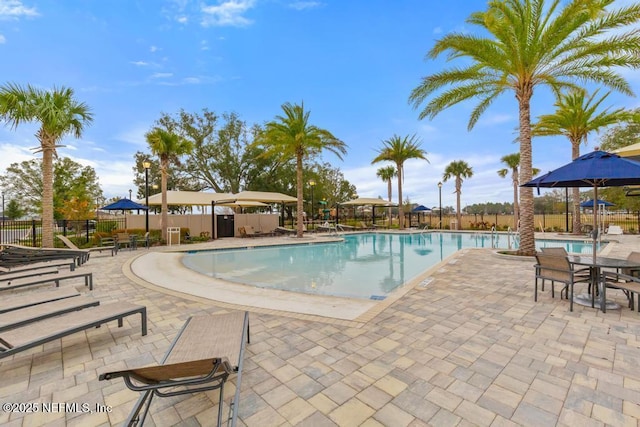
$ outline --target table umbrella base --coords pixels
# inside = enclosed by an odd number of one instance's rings
[[[574,303],[582,306],[586,306],[591,307],[592,303],[591,294],[580,294],[574,296]],[[613,301],[606,301],[606,310],[616,310],[622,308],[619,304]],[[595,301],[595,307],[598,308],[600,304],[598,296]]]

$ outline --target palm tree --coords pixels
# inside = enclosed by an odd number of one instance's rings
[[[520,153],[513,153],[502,157],[501,160],[507,167],[499,170],[497,172],[500,177],[506,177],[509,172],[511,172],[514,194],[514,202],[513,206],[514,212],[514,227],[519,230],[519,213],[518,198],[519,178],[518,170],[520,163]],[[531,168],[533,177],[539,173],[539,169],[535,168]]]
[[[403,166],[405,161],[409,159],[423,159],[428,162],[425,151],[420,148],[420,142],[415,134],[414,135],[401,137],[395,134],[389,139],[382,141],[383,147],[378,150],[378,155],[373,159],[372,163],[384,161],[395,162],[398,179],[398,201],[399,223],[399,229],[404,229],[404,213],[402,201],[402,182],[404,178],[404,171]]]
[[[387,183],[388,195],[388,200],[391,204],[392,200],[392,179],[398,176],[396,168],[393,166],[387,166],[381,168],[376,171],[376,176],[380,178]],[[390,205],[388,208],[388,213],[389,225],[391,224],[392,212],[392,208]]]
[[[145,137],[153,154],[158,156],[160,161],[161,183],[161,221],[160,226],[163,240],[167,240],[166,227],[168,222],[167,183],[168,171],[171,161],[176,162],[179,157],[183,155],[188,154],[193,150],[193,143],[172,132],[159,127],[155,127],[145,135]]]
[[[281,105],[285,116],[276,116],[276,120],[265,124],[265,131],[257,142],[265,147],[265,151],[260,157],[266,157],[277,155],[285,159],[296,158],[296,176],[297,198],[296,216],[297,220],[297,237],[302,237],[304,231],[303,210],[303,161],[307,158],[317,155],[323,150],[327,150],[335,154],[338,158],[342,159],[342,155],[346,153],[347,145],[327,130],[309,124],[310,111],[304,111],[304,102],[300,105],[287,103]]]
[[[445,169],[443,176],[443,181],[445,182],[455,176],[455,190],[457,201],[457,229],[461,230],[461,189],[463,178],[469,178],[473,176],[473,170],[464,160],[451,162]]]
[[[631,95],[631,88],[620,72],[622,67],[640,68],[640,33],[616,31],[640,20],[640,4],[636,3],[614,10],[607,10],[614,0],[587,1],[583,0],[490,0],[486,11],[473,13],[467,22],[478,27],[492,37],[468,33],[451,33],[438,40],[427,56],[434,59],[446,52],[449,59],[463,58],[464,63],[423,78],[420,84],[412,91],[409,100],[417,108],[427,101],[426,105],[420,112],[419,118],[432,118],[449,107],[472,98],[478,98],[479,102],[470,115],[468,130],[472,129],[480,117],[498,96],[508,91],[514,92],[519,108],[520,182],[528,182],[532,177],[532,161],[530,104],[535,88],[544,84],[557,94],[563,89],[576,87],[575,81],[595,82]],[[521,254],[532,256],[535,252],[533,198],[533,188],[525,187],[520,191]],[[427,102],[428,97],[438,90],[444,90]]]
[[[54,247],[54,214],[53,191],[53,158],[61,140],[68,134],[80,139],[84,130],[93,120],[93,115],[87,105],[74,99],[74,89],[61,87],[49,91],[35,88],[29,85],[25,87],[15,84],[8,84],[0,87],[0,119],[9,123],[12,129],[23,123],[37,122],[41,125],[35,135],[40,143],[39,149],[42,153],[42,180],[43,184],[42,197],[42,247]]]
[[[597,89],[591,96],[587,97],[587,92],[582,89],[573,89],[566,93],[560,93],[555,104],[557,110],[552,114],[538,116],[538,122],[534,124],[532,131],[533,136],[551,136],[564,135],[569,139],[572,149],[572,160],[580,157],[580,143],[587,143],[587,139],[590,132],[597,132],[610,125],[622,122],[629,122],[637,119],[637,115],[630,111],[620,108],[613,111],[603,110],[598,113],[597,111],[601,103],[606,99],[610,92],[601,97],[596,99]],[[572,188],[573,210],[573,234],[581,234],[580,199],[580,188]]]

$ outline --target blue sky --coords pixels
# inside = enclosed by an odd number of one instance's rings
[[[196,113],[205,107],[218,113],[234,111],[250,124],[267,122],[280,113],[283,102],[304,103],[313,124],[328,129],[350,147],[343,162],[329,154],[324,158],[339,168],[363,197],[386,196],[386,185],[374,175],[381,164],[370,165],[382,141],[393,135],[417,134],[430,161],[407,161],[403,194],[412,201],[433,207],[438,204],[438,184],[448,163],[463,159],[473,168],[474,176],[462,184],[462,204],[512,201],[511,179],[498,177],[496,171],[502,168],[500,157],[519,151],[514,141],[517,122],[517,104],[511,92],[494,103],[471,132],[467,131],[468,115],[474,103],[455,106],[430,121],[418,121],[418,113],[407,102],[410,91],[419,83],[421,77],[443,69],[445,62],[423,60],[436,39],[451,31],[473,31],[465,22],[470,13],[485,8],[485,0],[426,1],[422,0],[330,0],[306,1],[284,0],[65,0],[0,0],[0,84],[11,82],[42,87],[67,86],[75,89],[77,98],[90,106],[96,118],[80,140],[68,138],[59,153],[96,169],[106,197],[127,196],[133,180],[133,156],[136,151],[148,151],[144,136],[162,112],[175,113],[181,108]],[[34,126],[21,126],[16,132],[0,125],[0,173],[11,163],[34,157],[31,148],[38,146]],[[534,166],[545,172],[570,161],[570,143],[561,137],[534,140]],[[553,111],[553,99],[541,88],[533,95],[532,116]],[[640,100],[613,93],[606,104],[615,107],[639,108]],[[455,206],[454,184],[451,180],[442,186],[442,205]],[[636,93],[640,94],[640,72],[625,72]],[[595,134],[581,152],[591,151],[599,139]],[[631,0],[617,0],[621,6]]]

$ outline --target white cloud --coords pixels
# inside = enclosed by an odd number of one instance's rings
[[[208,42],[206,40],[202,40],[200,43],[200,49],[203,50],[209,50]]]
[[[439,27],[435,27],[432,32],[434,33],[432,34],[441,34],[443,32],[442,28],[438,26]]]
[[[30,160],[34,158],[33,152],[29,149],[15,144],[8,143],[0,143],[0,152],[2,152],[2,156],[0,156],[0,171],[4,173],[7,167],[13,163],[18,163],[24,161]]]
[[[152,45],[153,46],[150,46],[149,50],[152,54],[153,53],[157,51],[161,49],[154,45]]]
[[[202,11],[204,15],[201,22],[202,26],[206,27],[211,26],[236,26],[241,27],[250,25],[253,21],[243,16],[248,10],[254,7],[255,1],[253,0],[229,0],[212,6],[202,6]]]
[[[176,21],[181,24],[187,24],[189,19],[188,18],[188,17],[183,15],[181,16],[176,17]]]
[[[154,79],[159,78],[169,78],[173,76],[173,73],[155,73],[151,75],[150,78]]]
[[[314,8],[318,7],[323,6],[323,3],[316,1],[296,1],[288,4],[289,7],[294,9],[297,10],[301,10]]]
[[[144,61],[131,61],[130,63],[137,66],[147,66],[150,64]]]
[[[135,145],[140,146],[146,147],[147,143],[145,137],[146,132],[149,130],[148,124],[139,124],[115,136],[114,139]]]
[[[32,17],[39,16],[38,12],[36,11],[35,7],[28,7],[22,4],[21,0],[0,0],[0,19],[5,18],[12,19],[16,19],[24,16],[28,17]]]
[[[4,44],[6,42],[6,38],[1,34],[0,35],[0,44]]]
[[[515,121],[515,116],[508,114],[484,114],[478,122],[478,125],[483,126],[489,126],[506,123],[511,121]]]

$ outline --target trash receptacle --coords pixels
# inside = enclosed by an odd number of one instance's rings
[[[180,227],[168,227],[167,230],[167,245],[170,246],[174,244],[180,245]]]
[[[217,238],[226,237],[235,237],[234,216],[232,215],[216,215],[216,219],[217,225],[216,227],[217,231]]]

